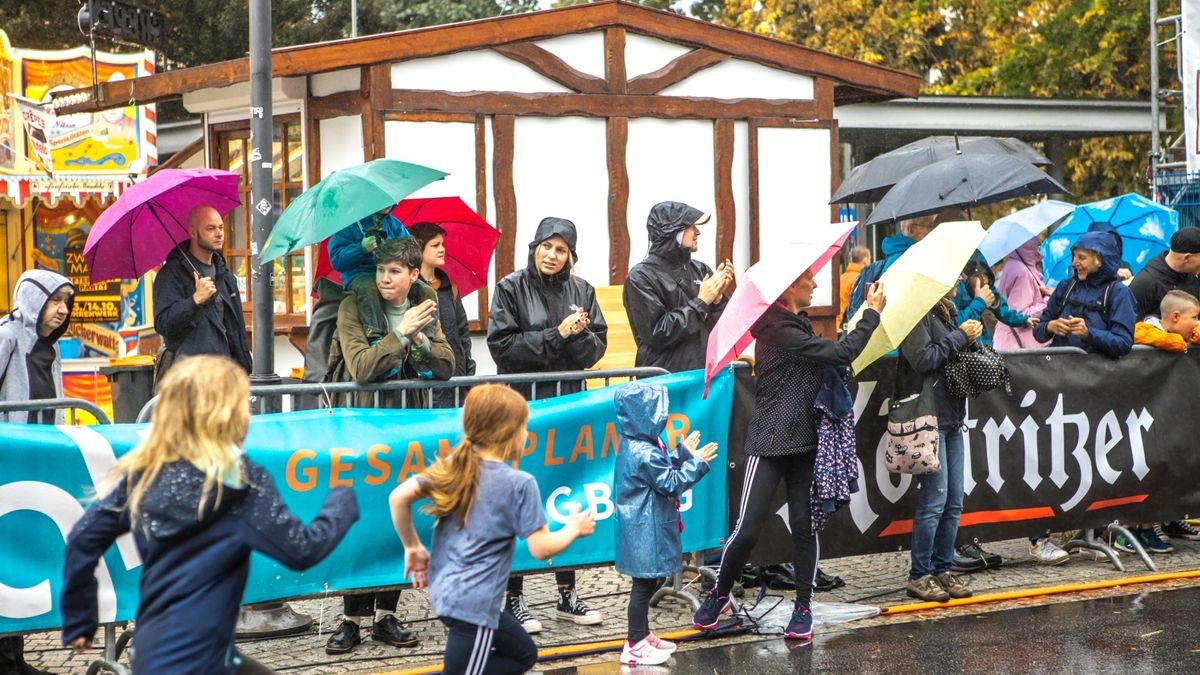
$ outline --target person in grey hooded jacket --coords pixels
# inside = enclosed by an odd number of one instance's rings
[[[30,270],[19,276],[14,293],[13,311],[0,321],[0,400],[7,401],[60,398],[62,394],[61,360],[56,342],[68,329],[74,301],[75,288],[66,277],[46,270]],[[0,413],[0,420],[21,423],[29,421],[29,414],[25,412]]]
[[[56,342],[67,331],[74,300],[74,288],[66,277],[44,270],[30,270],[19,276],[14,293],[13,311],[0,321],[0,402],[62,398],[61,359]],[[26,664],[23,655],[23,638],[19,636],[0,637],[0,673],[43,673]],[[0,421],[19,423],[63,422],[62,411],[55,414],[33,415],[24,411],[0,413]]]

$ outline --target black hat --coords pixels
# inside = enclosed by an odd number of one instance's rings
[[[1170,239],[1170,251],[1181,254],[1194,253],[1200,253],[1200,227],[1191,226],[1187,226],[1178,230]]]

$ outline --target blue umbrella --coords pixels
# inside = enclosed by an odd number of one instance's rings
[[[994,221],[989,228],[979,250],[989,265],[995,265],[1027,241],[1039,235],[1048,228],[1068,217],[1076,209],[1075,205],[1055,200],[1046,200]]]
[[[1054,286],[1071,276],[1072,245],[1083,234],[1094,231],[1112,231],[1121,237],[1123,263],[1136,275],[1153,258],[1169,249],[1169,239],[1179,228],[1177,212],[1133,192],[1120,196],[1078,206],[1068,219],[1042,244],[1043,266],[1047,285]]]

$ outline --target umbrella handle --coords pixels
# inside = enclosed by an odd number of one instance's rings
[[[166,227],[155,208],[152,201],[147,201],[146,204],[151,214],[164,230],[168,237],[183,254],[183,258],[192,269],[195,274],[199,276],[200,272],[182,247],[182,243],[176,240],[171,231]],[[169,211],[167,215],[171,215]],[[174,216],[171,216],[174,221]]]

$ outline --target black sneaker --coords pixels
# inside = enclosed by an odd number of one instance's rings
[[[571,621],[580,625],[596,625],[602,623],[603,617],[599,611],[592,608],[579,598],[574,588],[559,588],[559,600],[556,607],[556,617],[561,620]]]
[[[1200,541],[1200,530],[1198,530],[1186,521],[1181,520],[1164,522],[1162,529],[1167,536],[1173,539],[1182,539],[1192,541]]]
[[[818,568],[815,580],[814,587],[814,591],[829,591],[846,586],[842,577],[827,574]]]
[[[414,647],[418,645],[418,640],[413,632],[405,627],[394,615],[388,615],[374,622],[371,633],[372,640],[383,642],[396,647]]]
[[[362,642],[358,625],[347,620],[343,620],[336,631],[330,635],[325,649],[327,654],[333,655],[349,653],[356,646]]]
[[[530,612],[522,594],[508,594],[506,597],[506,602],[504,610],[514,617],[521,625],[527,634],[535,634],[541,632],[543,628],[542,623]]]
[[[978,539],[973,539],[971,542],[957,547],[954,561],[951,566],[951,570],[957,573],[964,573],[1001,567],[1002,559],[1000,555],[989,552],[983,549]],[[964,559],[960,565],[960,557]]]
[[[732,605],[727,594],[718,596],[716,588],[713,588],[706,596],[701,606],[693,615],[693,625],[700,630],[709,630],[716,627],[719,622],[721,614],[730,610]]]

